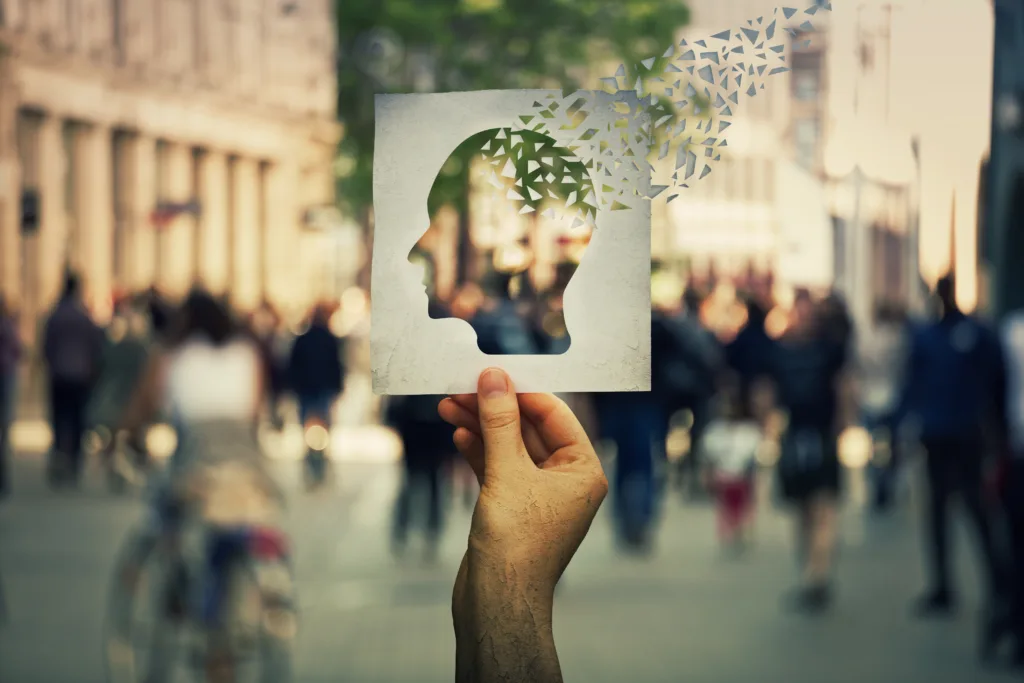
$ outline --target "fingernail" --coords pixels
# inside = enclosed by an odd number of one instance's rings
[[[481,377],[479,391],[486,398],[495,398],[505,396],[508,391],[508,382],[505,373],[496,369],[487,369]]]

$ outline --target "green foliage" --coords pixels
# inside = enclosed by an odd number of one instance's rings
[[[661,55],[673,41],[678,28],[686,24],[689,14],[681,0],[336,0],[340,54],[338,82],[339,114],[347,132],[339,151],[338,193],[345,209],[360,217],[372,203],[372,171],[374,94],[414,92],[416,68],[434,73],[434,89],[440,92],[534,87],[572,89],[586,85],[579,80],[590,76],[586,67],[616,60],[626,64],[630,74],[639,74],[635,65],[643,58]],[[439,176],[439,182],[450,183],[451,188],[434,188],[442,194],[456,199],[465,189],[471,151],[463,144],[461,172]]]
[[[454,150],[434,181],[428,200],[428,209],[432,217],[444,205],[463,206],[466,198],[464,179],[466,175],[466,162],[475,163],[480,180],[493,186],[495,190],[515,201],[518,207],[528,207],[537,213],[549,205],[559,213],[591,212],[596,216],[597,206],[592,178],[586,166],[569,149],[559,146],[555,140],[544,134],[527,130],[493,129],[470,136]]]

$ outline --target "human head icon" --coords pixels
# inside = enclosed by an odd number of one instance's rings
[[[424,268],[424,285],[429,298],[428,312],[432,318],[458,318],[467,321],[475,330],[479,349],[490,355],[524,355],[565,353],[571,343],[562,308],[562,296],[584,253],[597,221],[598,198],[590,173],[590,167],[552,137],[537,131],[496,128],[468,137],[449,156],[434,179],[428,198],[429,224],[409,254],[409,261]],[[437,287],[442,252],[459,260],[475,253],[483,265],[479,282],[468,285],[476,296],[468,298],[465,284],[451,297]],[[468,230],[441,230],[439,217],[447,206],[455,210]],[[469,210],[470,206],[490,206],[485,213]],[[451,244],[468,239],[474,244]]]

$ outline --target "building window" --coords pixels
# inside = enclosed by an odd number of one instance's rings
[[[819,85],[819,78],[817,72],[810,70],[795,70],[793,78],[793,93],[795,98],[799,101],[814,101],[818,99]]]
[[[799,164],[806,166],[813,166],[815,162],[816,158],[819,136],[818,121],[815,119],[801,119],[796,122],[794,134],[796,149],[796,157]]]

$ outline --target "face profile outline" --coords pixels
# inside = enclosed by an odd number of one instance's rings
[[[565,321],[562,297],[581,261],[596,225],[599,203],[589,165],[576,156],[573,147],[562,145],[545,132],[494,127],[468,137],[452,151],[435,176],[427,199],[429,223],[407,256],[408,263],[423,268],[423,284],[428,300],[427,312],[431,319],[461,319],[473,328],[478,349],[487,355],[561,355],[571,347],[571,336]],[[499,240],[489,248],[494,262],[486,282],[464,284],[442,304],[434,288],[436,275],[433,267],[438,240],[437,217],[442,210],[455,206],[466,212],[473,190],[490,193],[505,203],[504,209],[522,228],[513,239]],[[548,284],[536,289],[530,274],[534,263],[533,236],[540,228],[540,218],[548,221],[550,247],[555,252]],[[511,316],[523,327],[517,331],[509,313],[541,305],[548,313],[533,320],[551,341],[546,349],[526,339],[532,331],[522,315]],[[484,342],[478,325],[484,326],[495,323],[509,339],[520,339],[522,343],[502,344],[500,350]],[[464,296],[466,289],[474,290],[474,296]],[[467,298],[478,303],[466,307]],[[504,322],[495,319],[504,313]]]

